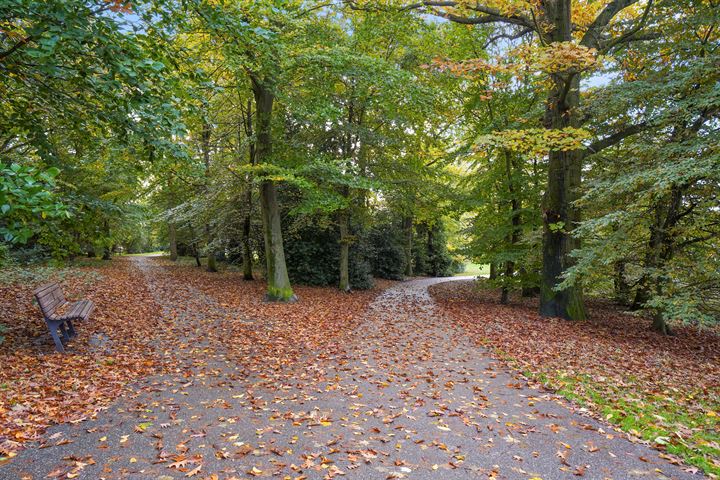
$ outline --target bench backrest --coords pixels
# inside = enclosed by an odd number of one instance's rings
[[[42,312],[45,317],[50,317],[54,312],[57,307],[66,303],[66,300],[60,287],[57,283],[52,283],[40,287],[33,292],[37,300]]]

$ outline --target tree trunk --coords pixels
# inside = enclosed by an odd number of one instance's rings
[[[349,251],[351,240],[349,233],[349,218],[348,213],[344,212],[340,214],[338,222],[339,223],[340,239],[340,251],[339,266],[340,272],[339,288],[341,291],[348,292],[351,290],[349,273]]]
[[[402,222],[404,237],[404,248],[406,261],[405,266],[405,277],[413,277],[413,257],[412,253],[413,237],[413,216],[404,216]]]
[[[490,265],[489,280],[495,280],[497,277],[497,267],[496,263],[492,262]]]
[[[251,216],[249,212],[245,216],[243,223],[242,238],[242,250],[243,272],[243,276],[244,280],[249,281],[253,280],[252,257],[250,233],[251,233]],[[249,184],[247,187],[246,198],[247,208],[249,208],[252,201],[252,195]]]
[[[645,263],[646,272],[641,280],[636,297],[636,302],[643,300],[643,304],[650,300],[652,289],[656,296],[660,297],[663,292],[665,283],[667,279],[663,272],[667,264],[672,258],[675,252],[675,245],[674,230],[682,216],[680,211],[682,204],[685,186],[673,185],[668,195],[658,200],[654,207],[654,221],[650,228],[650,234]],[[671,331],[665,320],[664,312],[659,308],[654,311],[652,329],[668,336]]]
[[[511,153],[505,148],[504,153],[508,191],[510,195],[510,216],[511,220],[510,249],[514,249],[520,238],[520,229],[521,223],[520,210],[521,204],[518,198],[515,186],[514,169],[517,166],[513,160]],[[507,304],[509,299],[510,282],[511,282],[515,272],[515,265],[513,261],[507,260],[505,266],[505,280],[501,292],[500,304]]]
[[[614,281],[614,292],[615,302],[620,305],[625,306],[629,305],[630,295],[630,286],[627,282],[625,275],[626,262],[623,260],[618,260],[614,265],[615,274]]]
[[[210,143],[212,132],[210,123],[207,117],[204,115],[201,137],[203,157],[205,168],[205,193],[207,194],[209,190],[210,162]],[[206,222],[205,227],[207,250],[207,270],[210,272],[217,272],[216,252],[214,251],[213,244],[212,232],[210,224]]]
[[[251,232],[253,203],[251,185],[253,180],[248,173],[245,177],[245,206],[246,210],[243,222],[242,241],[243,275],[243,280],[250,281],[254,280],[253,273],[253,262],[250,236]],[[252,115],[252,105],[250,100],[248,100],[244,124],[246,137],[252,140],[254,134],[253,130]],[[248,142],[248,155],[250,165],[255,165],[256,158],[255,151],[255,142],[251,140]],[[242,144],[240,132],[238,129],[238,147]]]
[[[501,289],[500,303],[504,305],[508,304],[509,296],[509,288],[506,284]],[[513,273],[513,269],[512,262],[506,262],[506,269],[505,274],[506,278],[511,277]]]
[[[218,271],[217,264],[216,253],[214,250],[210,249],[208,250],[207,265],[207,270],[210,272],[216,272]]]
[[[579,240],[572,235],[572,231],[581,218],[581,212],[574,202],[579,198],[582,169],[583,150],[560,151],[554,150],[549,153],[548,182],[543,201],[543,264],[541,284],[540,314],[546,317],[561,317],[566,319],[581,320],[587,317],[580,285],[569,286],[559,291],[555,289],[562,281],[562,273],[574,264],[571,253],[579,247]],[[544,122],[547,129],[559,129],[580,126],[577,111],[580,103],[579,86],[580,81],[579,74],[567,74],[554,76],[554,83],[547,102]],[[549,34],[552,42],[572,41],[571,0],[559,0],[548,4],[548,19],[553,22],[554,30]]]
[[[427,225],[427,235],[426,239],[427,257],[427,262],[428,264],[426,270],[431,276],[437,276],[436,271],[435,251],[434,240],[434,234],[433,230],[434,226]]]
[[[290,283],[285,260],[280,213],[277,197],[277,191],[275,183],[270,180],[261,181],[260,190],[261,216],[262,216],[267,270],[267,289],[266,300],[271,301],[277,301],[288,302],[297,300]],[[274,97],[273,91],[257,79],[253,79],[253,87],[257,116],[257,130],[256,153],[257,163],[261,164],[270,160],[272,149],[271,126],[271,119]]]
[[[168,225],[169,251],[170,249],[170,260],[176,261],[178,257],[177,238],[176,226],[173,222],[169,222]]]

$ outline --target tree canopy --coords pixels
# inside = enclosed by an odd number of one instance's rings
[[[649,314],[654,329],[669,334],[671,322],[714,323],[720,314],[720,207],[718,5],[711,1],[674,0],[552,1],[345,1],[273,0],[250,2],[208,0],[76,1],[0,0],[0,231],[3,262],[20,262],[156,250],[195,258],[198,265],[215,272],[221,262],[243,268],[245,279],[265,278],[269,300],[295,301],[292,283],[334,284],[344,291],[370,287],[373,276],[398,279],[413,275],[451,275],[471,261],[490,265],[491,281],[505,303],[513,290],[539,296],[542,315],[586,319],[585,296],[609,297],[628,308]]]

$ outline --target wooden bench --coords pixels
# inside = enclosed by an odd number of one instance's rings
[[[94,307],[93,301],[88,300],[84,300],[71,304],[67,302],[60,287],[57,283],[52,283],[40,287],[34,291],[34,294],[56,346],[57,352],[64,352],[64,348],[58,334],[58,328],[61,332],[64,340],[67,341],[76,335],[72,322],[74,320],[87,320]]]

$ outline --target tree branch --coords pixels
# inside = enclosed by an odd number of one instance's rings
[[[641,122],[641,123],[630,126],[622,130],[590,144],[586,149],[591,154],[595,154],[618,143],[628,137],[641,132],[649,128],[651,126],[646,122]]]
[[[640,31],[644,27],[647,22],[648,16],[653,4],[653,0],[649,0],[647,5],[640,19],[635,26],[634,26],[626,32],[616,39],[611,41],[606,45],[605,44],[602,48],[603,51],[608,51],[618,44],[624,43],[632,41],[632,37]]]
[[[613,0],[603,9],[588,28],[580,43],[583,46],[600,50],[602,39],[602,32],[619,12],[632,5],[640,0]]]
[[[401,7],[401,11],[428,9],[430,14],[444,18],[455,23],[472,25],[479,24],[502,23],[517,25],[529,28],[535,31],[535,26],[531,20],[521,15],[504,15],[498,10],[485,5],[477,4],[470,6],[464,6],[468,9],[482,15],[474,16],[467,16],[457,15],[449,12],[437,10],[439,8],[452,7],[463,7],[460,2],[451,0],[424,0]],[[354,0],[345,0],[345,4],[350,8],[354,10],[368,10],[368,7],[358,6]]]

